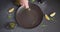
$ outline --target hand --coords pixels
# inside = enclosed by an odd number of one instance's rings
[[[26,9],[29,8],[28,1],[29,0],[20,0],[19,2],[22,6],[26,8]]]

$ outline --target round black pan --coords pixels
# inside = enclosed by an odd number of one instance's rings
[[[39,25],[42,21],[43,17],[43,13],[38,5],[30,3],[29,2],[29,6],[31,10],[25,9],[21,6],[17,11],[16,14],[16,20],[18,24],[22,27],[27,28],[33,28]]]

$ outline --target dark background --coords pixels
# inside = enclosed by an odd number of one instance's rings
[[[10,22],[15,21],[13,17],[13,15],[15,14],[13,12],[11,16],[12,16],[11,20],[10,18],[9,20],[7,17],[8,14],[9,16],[8,10],[9,8],[14,7],[15,9],[15,11],[18,7],[13,4],[11,0],[0,0],[0,32],[60,32],[60,0],[41,0],[44,2],[39,4],[38,3],[37,1],[35,4],[39,5],[44,14],[48,14],[53,11],[57,12],[56,13],[55,19],[57,20],[53,21],[47,21],[44,17],[42,23],[44,23],[44,25],[47,25],[43,28],[40,26],[43,24],[41,24],[35,28],[31,29],[24,29],[20,27],[16,26],[17,27],[11,30],[9,30],[5,28],[4,27],[7,22]]]

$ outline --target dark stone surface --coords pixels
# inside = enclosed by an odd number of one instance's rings
[[[14,5],[13,5],[11,1],[7,0],[0,0],[0,32],[60,32],[60,10],[59,12],[60,8],[60,2],[59,4],[60,1],[58,0],[47,0],[41,4],[38,5],[41,7],[41,8],[44,14],[46,14],[44,13],[48,14],[52,11],[55,11],[56,13],[56,17],[55,15],[56,21],[52,21],[50,22],[45,20],[47,19],[43,18],[42,24],[43,22],[46,26],[47,25],[44,29],[43,27],[42,29],[41,24],[37,27],[32,29],[24,29],[17,26],[15,26],[17,27],[11,30],[8,30],[4,28],[4,25],[8,22],[14,21],[14,19],[13,18],[9,20],[7,17],[8,14],[9,16],[8,10],[9,8],[14,7],[16,9],[18,8]],[[11,14],[14,15],[14,13]],[[3,11],[4,11],[4,12],[3,13]],[[6,18],[7,18],[7,19],[6,20]]]

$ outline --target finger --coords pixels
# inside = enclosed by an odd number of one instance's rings
[[[25,7],[25,8],[29,8],[29,6],[26,2]]]
[[[29,8],[28,0],[24,1],[24,4],[25,8]]]
[[[22,6],[24,6],[24,8],[29,8],[28,1],[29,0],[20,0],[21,7]]]

